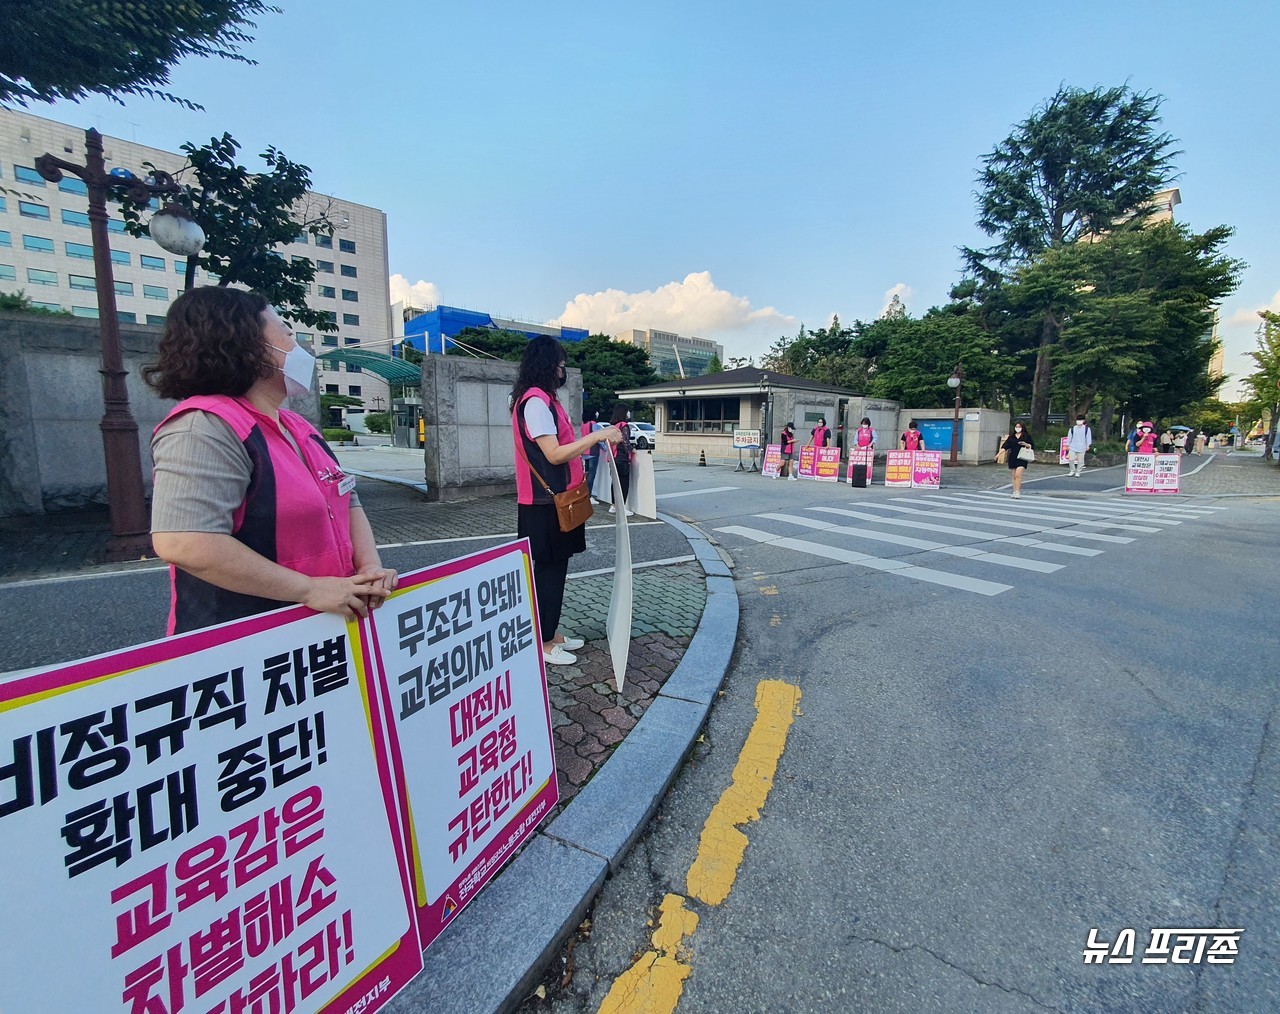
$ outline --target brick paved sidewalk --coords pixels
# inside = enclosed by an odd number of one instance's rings
[[[1280,466],[1274,461],[1264,461],[1260,454],[1240,453],[1228,454],[1222,450],[1207,453],[1204,457],[1193,455],[1184,456],[1183,473],[1195,469],[1213,454],[1213,460],[1195,475],[1182,475],[1181,492],[1192,495],[1280,496]]]

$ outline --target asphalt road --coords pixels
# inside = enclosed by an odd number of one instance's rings
[[[169,608],[169,584],[167,568],[148,563],[88,575],[80,574],[0,584],[0,673],[61,663],[150,641],[163,636]],[[499,537],[485,536],[472,539],[429,540],[382,550],[383,563],[404,573],[490,547],[505,540]],[[633,563],[639,564],[689,555],[688,541],[667,525],[639,520],[631,529]],[[599,508],[588,529],[587,552],[572,559],[570,574],[613,568],[615,538],[609,515]]]
[[[1280,636],[1264,614],[1275,557],[1275,504],[1243,499],[1134,500],[1096,492],[1116,486],[1115,470],[1029,483],[1023,496],[952,487],[941,494],[794,483],[679,468],[659,477],[659,490],[732,487],[663,502],[722,543],[734,559],[742,610],[735,663],[707,730],[652,826],[596,903],[589,938],[576,944],[571,984],[525,1010],[595,1011],[612,982],[650,942],[654,909],[668,891],[687,896],[685,879],[709,811],[728,785],[752,720],[757,683],[774,678],[797,684],[804,694],[760,820],[741,828],[749,842],[732,892],[720,906],[689,902],[700,921],[679,952],[691,967],[681,1011],[1255,1011],[1280,1009],[1275,871],[1280,867],[1280,754],[1273,729]],[[1142,963],[1153,928],[1243,927],[1235,963]],[[1132,928],[1137,946],[1133,964],[1085,964],[1083,953],[1092,928],[1108,943]],[[832,507],[882,519],[831,514]]]

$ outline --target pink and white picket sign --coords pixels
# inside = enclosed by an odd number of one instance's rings
[[[387,750],[386,729],[362,625],[296,606],[14,678],[0,684],[0,850],[7,874],[0,881],[0,1010],[31,1011],[378,1011],[423,968]]]
[[[912,488],[931,489],[938,489],[940,485],[942,455],[940,451],[926,451],[907,452],[913,454],[912,465],[912,477],[911,484]]]
[[[855,447],[850,450],[848,466],[845,481],[852,482],[853,469],[854,465],[865,465],[867,469],[867,484],[871,484],[873,478],[874,458],[874,451],[869,447]]]
[[[766,447],[761,469],[762,477],[779,477],[781,467],[781,444],[770,444]]]
[[[1180,469],[1183,456],[1175,453],[1156,455],[1152,492],[1158,494],[1176,494],[1180,492]]]
[[[386,706],[392,716],[391,753],[402,802],[419,929],[424,949],[476,895],[554,807],[558,793],[549,702],[533,587],[529,544],[527,538],[403,576],[395,593],[372,616],[372,635],[385,678]]]
[[[817,481],[830,482],[839,482],[840,449],[833,447],[817,448],[814,470],[814,477]]]
[[[913,455],[917,452],[905,450],[895,449],[887,452],[886,457],[884,486],[889,487],[905,487],[909,488],[912,484],[913,470]]]
[[[1145,453],[1130,453],[1127,457],[1125,483],[1125,493],[1155,493],[1155,463],[1158,455]]]
[[[1068,465],[1070,462],[1070,452],[1069,448],[1070,442],[1069,438],[1064,436],[1060,439],[1059,456],[1059,461],[1060,465]]]
[[[799,460],[798,476],[802,478],[814,478],[815,472],[816,453],[817,449],[814,445],[804,445],[800,447]]]

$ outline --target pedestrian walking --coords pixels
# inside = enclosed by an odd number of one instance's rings
[[[787,422],[782,429],[780,436],[782,465],[780,471],[785,471],[788,481],[798,481],[795,471],[795,464],[794,460],[796,441],[796,433],[792,422]]]
[[[610,425],[576,438],[574,428],[554,394],[565,382],[565,352],[559,341],[547,335],[528,341],[512,394],[512,430],[516,451],[517,535],[529,539],[544,661],[552,665],[567,665],[577,661],[571,651],[585,645],[582,639],[563,636],[559,630],[568,565],[572,556],[585,551],[585,526],[580,525],[568,532],[561,532],[553,495],[573,488],[584,481],[581,455],[594,444],[616,443],[622,438],[619,429]]]
[[[869,449],[874,452],[878,440],[878,436],[868,417],[864,417],[854,435],[854,445],[861,450]]]
[[[1186,453],[1187,435],[1186,431],[1179,431],[1173,441],[1173,445],[1175,453],[1182,455]]]
[[[828,446],[830,438],[830,431],[826,424],[825,417],[820,417],[818,425],[811,430],[811,445],[817,448],[822,448]]]
[[[1159,437],[1159,447],[1160,453],[1172,453],[1174,442],[1174,436],[1171,430],[1166,429]]]
[[[622,435],[620,440],[612,446],[612,451],[621,489],[623,507],[627,516],[631,516],[635,513],[626,507],[631,474],[631,467],[634,456],[628,423],[630,416],[630,411],[625,403],[617,403],[611,419],[611,425],[617,428]],[[614,514],[618,505],[616,504],[609,508],[609,513]]]
[[[1004,460],[1012,475],[1012,498],[1020,498],[1023,478],[1027,465],[1034,460],[1034,446],[1022,422],[1014,423],[1012,431],[1002,442],[999,450],[1004,452]],[[998,451],[997,462],[1001,457]]]
[[[1085,466],[1085,460],[1086,452],[1091,450],[1093,445],[1093,436],[1083,413],[1078,413],[1074,426],[1068,432],[1068,476],[1077,476],[1083,473]]]
[[[1208,439],[1202,431],[1196,434],[1194,445],[1194,454],[1198,455],[1202,455],[1208,444]]]
[[[397,572],[382,566],[370,525],[354,491],[355,479],[344,475],[322,435],[301,416],[281,407],[286,398],[307,396],[314,379],[315,361],[262,295],[228,287],[198,287],[181,294],[168,309],[156,364],[143,368],[143,379],[162,397],[179,401],[154,432],[151,444],[153,458],[152,543],[157,555],[170,565],[171,597],[168,634],[185,632],[299,603],[319,612],[365,616],[396,588]]]
[[[903,449],[908,450],[926,450],[923,436],[918,429],[917,421],[912,419],[909,423],[908,429],[901,434],[900,441]]]

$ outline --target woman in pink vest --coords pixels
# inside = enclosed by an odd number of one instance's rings
[[[873,453],[876,448],[877,434],[871,423],[870,417],[864,417],[855,433],[854,443],[860,450],[869,448]]]
[[[828,446],[830,431],[826,424],[825,418],[820,417],[818,425],[811,430],[811,444],[816,448],[823,448]]]
[[[529,538],[544,658],[548,664],[565,665],[577,662],[571,651],[584,646],[584,640],[564,637],[558,630],[570,557],[585,550],[585,526],[561,533],[552,494],[569,490],[583,481],[582,455],[602,442],[617,443],[622,434],[613,425],[576,437],[574,427],[554,394],[565,382],[565,351],[559,342],[547,335],[532,339],[526,348],[512,395],[512,425],[515,448],[518,536]],[[535,470],[543,482],[533,478]]]
[[[144,379],[160,396],[180,401],[153,434],[154,484],[152,508],[152,544],[158,556],[170,564],[172,588],[169,634],[184,632],[296,603],[349,617],[380,605],[396,586],[396,571],[382,567],[370,525],[353,492],[355,480],[345,477],[323,438],[304,418],[281,407],[285,398],[307,395],[314,376],[314,360],[263,297],[233,288],[203,287],[184,292],[169,308],[156,364],[143,370]]]
[[[1138,426],[1136,446],[1136,453],[1151,454],[1156,453],[1159,438],[1155,432],[1155,427],[1151,421],[1143,421]]]

